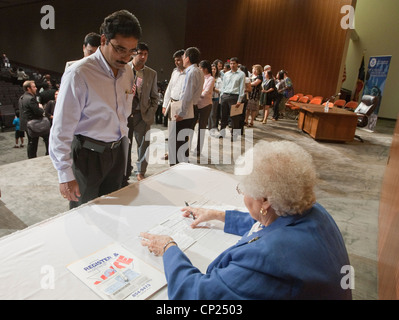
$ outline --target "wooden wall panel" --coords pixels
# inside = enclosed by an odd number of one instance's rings
[[[390,152],[389,159],[385,174],[381,191],[381,195],[379,213],[378,260],[378,289],[379,299],[384,300],[399,300],[399,196],[398,198],[399,190],[399,123],[397,123]]]
[[[326,97],[333,95],[336,90],[340,75],[340,71],[347,39],[347,31],[341,28],[340,23],[343,16],[340,12],[343,5],[352,4],[352,0],[232,0],[228,1],[222,0],[215,1],[205,0],[199,1],[189,0],[187,10],[186,43],[197,44],[203,53],[203,58],[210,60],[217,58],[225,60],[233,56],[238,56],[243,64],[249,67],[258,63],[262,65],[271,64],[274,74],[281,69],[286,69],[292,77],[296,91]]]
[[[217,58],[225,61],[234,56],[243,58],[243,43],[245,39],[245,31],[243,27],[246,21],[248,6],[245,1],[239,0],[225,1],[227,0],[217,0],[213,1],[209,0],[200,1],[196,0],[187,0],[186,28],[185,47],[196,46],[201,50],[202,58],[212,61]]]

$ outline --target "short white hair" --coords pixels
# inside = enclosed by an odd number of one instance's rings
[[[267,198],[272,207],[278,215],[283,216],[287,215],[300,214],[311,207],[316,201],[314,190],[317,178],[316,172],[311,155],[301,147],[293,142],[285,141],[275,141],[271,142],[261,141],[245,153],[239,161],[235,168],[235,174],[241,176],[240,188],[243,193],[255,199]]]

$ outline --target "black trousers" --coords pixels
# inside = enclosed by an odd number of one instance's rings
[[[273,110],[273,118],[276,120],[280,119],[279,118],[279,114],[280,110],[279,109],[279,105],[283,97],[283,95],[279,93],[273,102],[274,103]]]
[[[169,121],[169,134],[168,143],[169,159],[170,167],[181,162],[188,162],[189,154],[189,140],[192,133],[192,127],[193,119],[186,119],[178,122],[174,121]]]
[[[37,151],[38,147],[39,137],[31,137],[28,132],[27,130],[26,133],[28,138],[27,153],[29,159],[36,158],[37,156]],[[49,145],[49,135],[44,135],[46,136],[42,136],[42,138],[45,144],[46,151],[46,155],[50,154],[49,153],[48,151]]]
[[[198,134],[196,151],[198,156],[201,152],[204,144],[205,134],[205,132],[210,116],[212,108],[212,104],[209,105],[204,107],[200,109],[196,106],[194,106],[194,118],[192,122],[192,129],[194,133],[195,126],[198,120]]]
[[[126,165],[126,155],[123,147],[123,143],[118,147],[114,149],[107,148],[101,153],[87,149],[82,147],[83,143],[75,137],[72,144],[72,150],[73,164],[72,168],[75,176],[75,178],[78,183],[81,195],[78,202],[70,201],[70,209],[75,208],[96,198],[116,191],[121,188]]]
[[[221,118],[221,131],[227,127],[230,114],[231,106],[237,104],[239,95],[231,94],[223,94],[221,98],[221,109],[222,113]],[[237,129],[241,129],[242,115],[236,115],[238,116],[231,117],[232,130]]]

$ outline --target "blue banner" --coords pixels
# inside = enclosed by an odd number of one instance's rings
[[[370,58],[368,68],[366,76],[366,81],[364,87],[363,95],[370,95],[379,97],[379,103],[373,114],[369,119],[368,129],[373,131],[376,125],[376,124],[385,86],[391,59],[392,56],[375,56]]]

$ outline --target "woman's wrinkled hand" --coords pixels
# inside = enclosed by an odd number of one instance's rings
[[[183,216],[188,218],[192,218],[193,219],[193,223],[191,225],[192,228],[196,228],[199,224],[212,220],[218,220],[224,222],[225,218],[225,212],[212,209],[198,208],[188,207],[184,207],[184,208],[180,210],[183,212]]]

